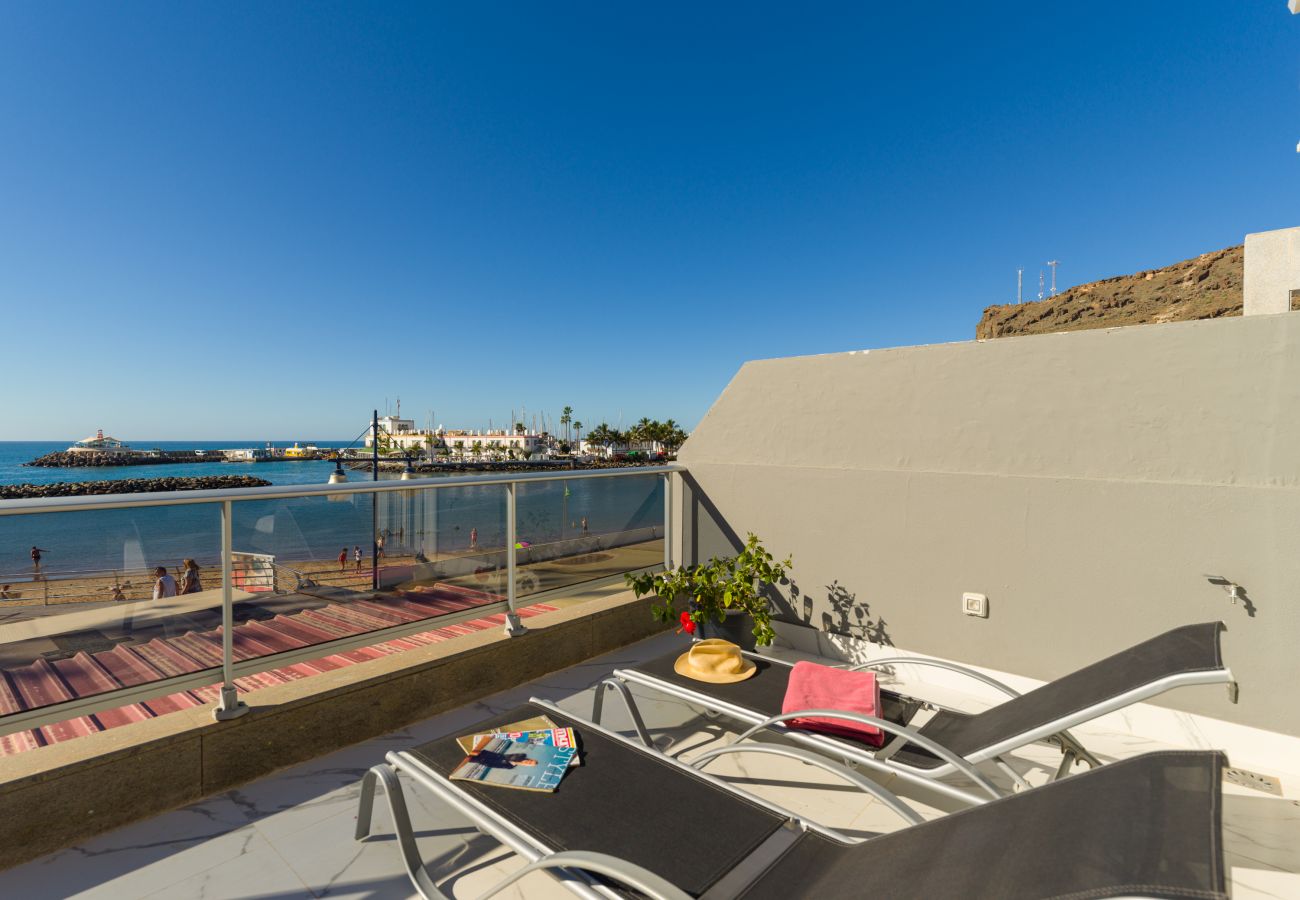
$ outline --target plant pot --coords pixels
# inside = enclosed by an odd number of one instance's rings
[[[697,637],[701,639],[723,639],[738,645],[745,650],[755,650],[756,640],[753,633],[754,621],[750,614],[741,610],[726,610],[724,623],[720,624],[713,620],[703,623],[697,632]]]

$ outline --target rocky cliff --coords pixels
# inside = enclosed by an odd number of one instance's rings
[[[1242,315],[1243,246],[1237,246],[1205,254],[1165,267],[1107,279],[1073,287],[1043,301],[986,307],[977,328],[977,339],[1211,318]]]

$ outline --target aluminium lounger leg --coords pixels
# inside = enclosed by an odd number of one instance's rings
[[[993,758],[993,761],[999,769],[1011,779],[1013,783],[1013,791],[1018,792],[1022,790],[1027,790],[1031,787],[1025,779],[1000,756]]]
[[[372,822],[373,805],[376,783],[382,783],[389,805],[395,834],[408,876],[422,896],[430,900],[446,900],[446,895],[437,889],[432,878],[421,860],[402,791],[395,771],[390,765],[382,764],[373,767],[367,771],[362,781],[355,837],[359,842],[369,836]]]
[[[638,737],[647,748],[656,749],[640,714],[639,709],[626,684],[618,678],[612,676],[606,678],[596,686],[593,702],[592,719],[593,724],[600,724],[603,712],[604,695],[606,689],[617,691],[621,696],[632,721]]]

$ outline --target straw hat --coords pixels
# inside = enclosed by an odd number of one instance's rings
[[[674,665],[677,674],[699,681],[713,683],[730,683],[744,680],[752,676],[757,670],[754,662],[744,657],[739,646],[726,640],[706,639],[693,644],[689,650],[678,657]]]

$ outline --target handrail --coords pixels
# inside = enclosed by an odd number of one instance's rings
[[[660,476],[685,471],[683,466],[670,464],[661,466],[646,466],[591,470],[565,470],[561,472],[530,472],[499,475],[475,475],[412,479],[404,481],[394,479],[326,485],[294,485],[159,492],[140,494],[114,494],[68,497],[29,498],[0,500],[0,516],[196,504],[336,496],[354,494],[405,492],[428,489],[551,481],[567,481],[607,477]]]
[[[851,666],[848,671],[857,671],[889,665],[915,665],[936,667],[964,675],[996,689],[1013,699],[1022,696],[1018,691],[976,670],[953,663],[928,657],[900,657],[874,659]]]
[[[720,756],[741,753],[752,753],[773,755],[796,760],[820,768],[869,794],[879,800],[900,816],[910,825],[922,824],[924,819],[896,795],[881,785],[850,769],[825,757],[805,750],[773,744],[751,743],[734,743],[703,752],[689,762],[692,767],[702,769],[705,764]]]
[[[851,721],[856,723],[874,726],[882,731],[901,737],[936,756],[964,775],[990,795],[992,799],[999,799],[1003,796],[994,784],[975,769],[972,763],[935,741],[922,735],[915,730],[878,717],[842,710],[811,708],[794,711],[771,717],[743,732],[733,743],[738,745],[758,732],[778,724],[788,727],[785,723],[793,719],[808,717],[820,717]]]

